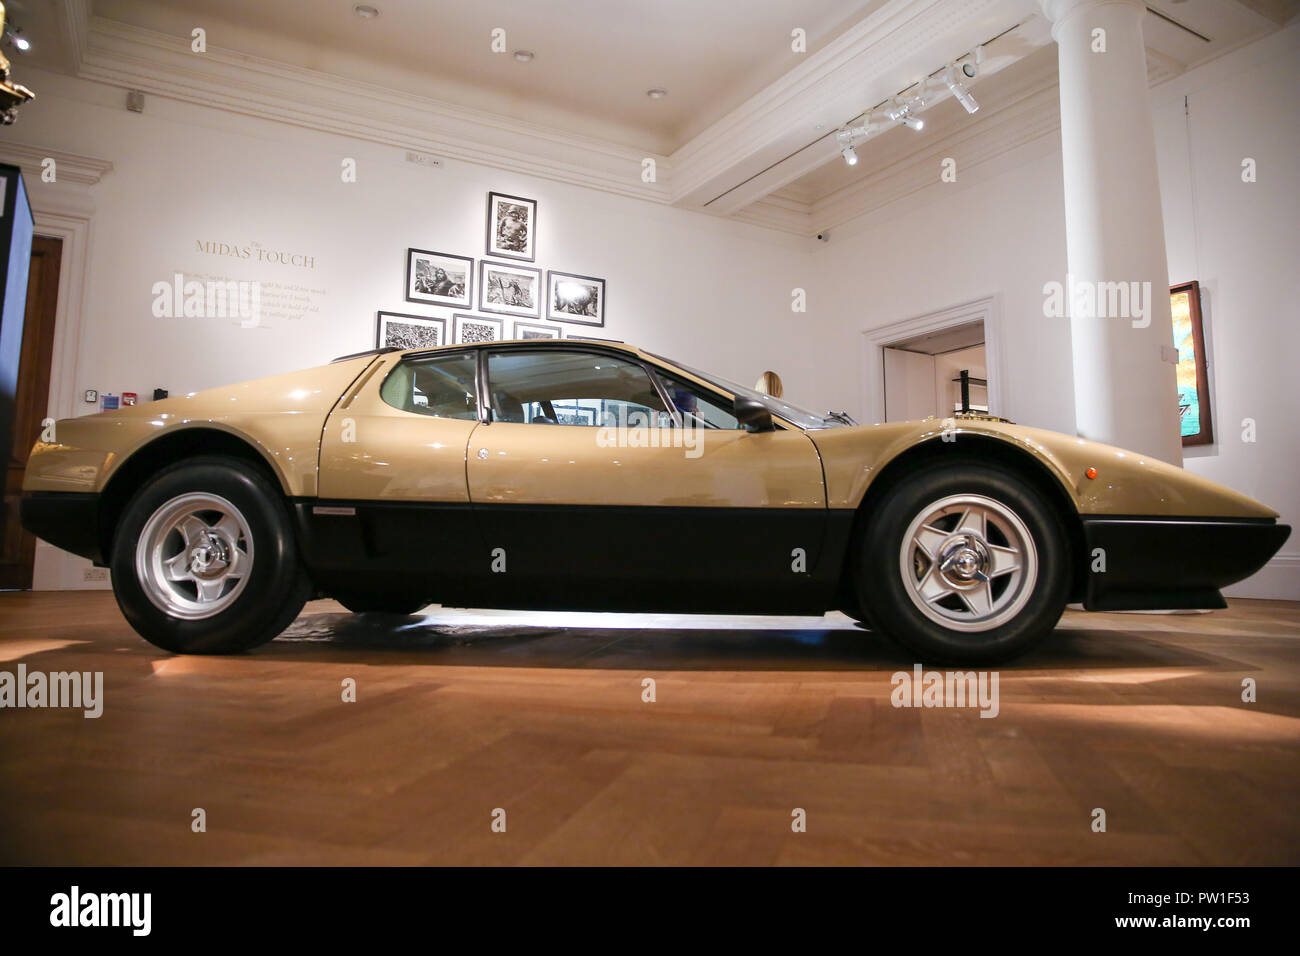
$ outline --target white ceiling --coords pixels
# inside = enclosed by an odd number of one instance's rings
[[[363,21],[352,12],[356,0],[94,0],[94,14],[175,36],[188,37],[194,26],[205,27],[209,45],[321,71],[667,154],[799,63],[790,46],[792,28],[805,29],[810,54],[881,4],[883,0],[554,0],[366,0],[382,12],[378,18]],[[533,50],[537,57],[527,65],[490,50],[490,33],[496,26],[505,29],[508,48]],[[669,97],[654,102],[645,95],[650,88],[668,89]]]

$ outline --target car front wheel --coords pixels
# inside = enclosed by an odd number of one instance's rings
[[[291,521],[277,488],[257,470],[230,458],[195,458],[167,468],[136,494],[124,511],[114,535],[111,564],[114,593],[121,611],[136,631],[159,648],[178,653],[235,653],[265,643],[280,633],[302,609],[310,588],[298,558]]]
[[[926,660],[971,663],[995,662],[1022,653],[1053,630],[1066,605],[1073,569],[1062,524],[1049,503],[1030,483],[1002,468],[973,460],[935,462],[910,474],[873,502],[858,555],[855,582],[859,597],[881,630]]]

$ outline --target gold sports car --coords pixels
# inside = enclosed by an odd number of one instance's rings
[[[366,352],[311,369],[55,423],[54,441],[37,443],[27,466],[21,512],[24,527],[55,545],[109,567],[119,608],[141,636],[169,652],[224,653],[250,649],[280,634],[312,595],[330,595],[354,612],[412,613],[428,603],[497,608],[791,614],[842,610],[932,661],[988,662],[1020,653],[1051,632],[1068,601],[1096,610],[1224,607],[1219,588],[1252,575],[1278,550],[1290,532],[1272,509],[1223,486],[1134,452],[982,416],[858,426],[841,414],[819,415],[639,349],[614,343],[568,339]]]

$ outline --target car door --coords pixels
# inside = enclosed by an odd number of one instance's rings
[[[678,409],[656,373],[633,353],[594,346],[502,346],[484,349],[489,420],[471,434],[467,470],[469,492],[483,537],[495,564],[484,601],[503,606],[680,611],[802,611],[824,601],[807,570],[814,565],[825,528],[824,485],[818,452],[802,431],[789,427],[754,434],[739,426],[728,410],[730,397],[714,395],[711,408]]]
[[[478,356],[474,348],[402,356],[383,356],[336,407],[324,426],[320,455],[319,498],[304,517],[310,531],[304,557],[321,578],[352,590],[362,586],[379,590],[425,588],[430,598],[446,602],[460,599],[475,563],[470,558],[482,552],[465,481],[466,447],[478,421]]]

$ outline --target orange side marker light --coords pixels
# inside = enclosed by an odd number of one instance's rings
[[[1086,470],[1085,474],[1088,479],[1095,479],[1098,475],[1098,470],[1094,467],[1090,467]]]

